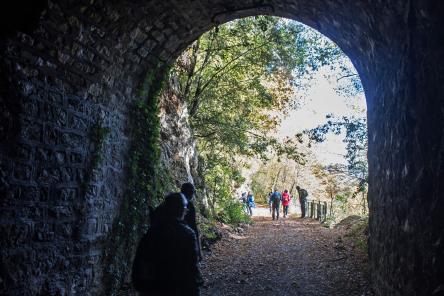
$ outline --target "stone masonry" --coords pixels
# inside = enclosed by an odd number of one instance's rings
[[[10,10],[2,6],[2,13],[14,20],[2,29],[0,45],[0,210],[0,246],[1,250],[0,295],[101,295],[106,290],[103,284],[105,246],[109,240],[113,223],[126,192],[125,177],[130,145],[128,107],[135,99],[146,75],[169,63],[199,35],[218,24],[244,16],[268,14],[295,19],[315,28],[336,42],[353,61],[361,77],[367,97],[369,130],[370,210],[370,234],[369,249],[374,287],[378,295],[443,295],[444,241],[443,157],[444,103],[440,96],[444,91],[444,70],[442,66],[444,55],[444,5],[441,1],[421,0],[370,1],[366,0],[213,0],[114,1],[96,0],[23,1],[21,9]]]

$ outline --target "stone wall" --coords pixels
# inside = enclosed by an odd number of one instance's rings
[[[444,209],[443,187],[444,149],[444,101],[440,96],[444,89],[444,73],[440,62],[444,57],[444,48],[437,40],[442,40],[444,32],[444,4],[430,1],[410,1],[404,12],[403,20],[397,25],[397,31],[401,26],[405,31],[405,39],[392,45],[399,47],[396,56],[386,57],[382,51],[376,60],[384,63],[389,57],[393,62],[380,67],[372,74],[380,78],[366,89],[372,98],[368,108],[369,126],[369,167],[371,171],[369,183],[370,227],[369,247],[374,284],[378,295],[444,295],[444,279],[441,275],[444,271],[444,218],[442,214]]]
[[[160,78],[166,66],[192,41],[212,26],[243,16],[265,14],[294,18],[316,28],[336,42],[352,60],[361,76],[367,97],[369,122],[370,216],[370,256],[377,295],[440,295],[444,285],[440,273],[443,267],[443,169],[443,100],[438,96],[443,93],[442,44],[444,7],[439,1],[415,0],[407,1],[297,0],[213,0],[207,1],[175,0],[153,1],[66,1],[44,2],[42,13],[33,14],[31,25],[12,21],[0,43],[0,110],[1,114],[0,135],[0,225],[1,269],[0,294],[21,295],[90,295],[105,294],[104,275],[109,268],[119,273],[115,281],[121,281],[130,259],[117,266],[110,266],[104,258],[112,256],[109,246],[117,217],[127,197],[126,179],[133,140],[128,108],[140,98],[140,89],[147,76]],[[1,9],[13,19],[23,19],[20,10]]]
[[[146,75],[132,76],[132,72],[143,57],[125,51],[130,47],[136,46],[140,36],[134,33],[130,38],[119,41],[110,28],[101,31],[108,24],[117,22],[119,15],[116,11],[104,11],[97,7],[77,6],[50,4],[38,25],[30,35],[19,33],[2,44],[2,86],[9,86],[1,92],[2,119],[0,164],[2,176],[1,193],[1,235],[2,262],[0,294],[17,295],[95,295],[102,290],[104,251],[108,243],[113,225],[126,191],[125,169],[130,141],[127,136],[132,128],[127,125],[128,107],[137,96],[139,83]]]

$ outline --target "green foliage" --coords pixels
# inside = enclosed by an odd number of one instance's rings
[[[97,168],[101,161],[103,156],[102,153],[104,146],[106,138],[109,134],[110,133],[110,129],[106,127],[104,127],[102,123],[98,122],[91,128],[90,137],[94,146],[94,150],[91,163],[91,167],[93,168]]]
[[[345,136],[344,141],[346,144],[347,155],[346,153],[345,157],[348,163],[348,173],[359,181],[356,192],[357,193],[366,191],[368,178],[368,173],[367,152],[368,148],[367,127],[366,118],[353,118],[344,117],[341,119],[337,119],[329,115],[326,123],[310,130],[304,132],[309,135],[310,140],[317,142],[323,142],[328,133],[340,134],[345,132]]]
[[[359,247],[362,251],[367,252],[368,250],[368,218],[361,218],[361,219],[352,225],[351,225],[350,229],[346,232],[345,237],[352,239],[355,245]]]
[[[253,192],[255,192],[256,200],[260,203],[268,205],[268,194],[275,189],[282,191],[287,189],[289,193],[295,197],[297,196],[296,190],[297,182],[300,182],[301,171],[305,164],[299,163],[287,158],[275,158],[261,164],[257,171],[252,174],[251,179],[251,184]]]
[[[241,223],[249,223],[250,219],[245,213],[241,205],[238,201],[233,199],[232,189],[235,188],[244,182],[244,177],[242,177],[238,169],[233,164],[227,163],[222,160],[213,157],[208,160],[210,160],[207,164],[205,179],[207,187],[207,191],[209,196],[208,200],[211,212],[213,217],[225,223],[235,225]]]
[[[252,179],[251,188],[252,190],[255,194],[255,199],[257,204],[264,204],[264,205],[268,204],[268,194],[270,191],[269,186],[268,188],[267,184],[260,180],[262,179],[260,175],[256,172],[253,176]]]
[[[318,36],[299,23],[268,16],[262,16],[253,18],[244,18],[218,27],[203,35],[177,62],[174,69],[179,76],[182,95],[190,108],[191,124],[198,139],[201,153],[222,153],[232,155],[260,155],[265,157],[271,148],[279,154],[293,155],[298,158],[302,157],[292,147],[296,144],[288,142],[283,145],[270,136],[269,132],[275,128],[279,122],[277,116],[271,115],[271,111],[285,112],[294,104],[295,87],[302,76],[335,58],[341,52],[333,43],[320,42]]]
[[[215,222],[210,220],[207,220],[199,222],[199,228],[202,240],[202,241],[206,241],[210,243],[220,238],[220,235],[217,230],[217,226]]]
[[[87,194],[88,186],[92,180],[95,170],[99,169],[100,164],[103,159],[103,153],[105,145],[106,139],[110,132],[110,128],[104,127],[102,121],[97,121],[91,128],[89,132],[89,136],[91,144],[92,149],[91,154],[91,158],[88,165],[87,172],[84,182],[81,185],[81,190],[82,194]]]
[[[221,209],[217,216],[218,220],[224,223],[232,225],[237,225],[241,223],[251,223],[251,218],[247,215],[243,206],[239,201],[232,199],[225,199],[221,204]]]
[[[304,156],[297,150],[297,141],[288,139],[283,143],[271,135],[279,123],[277,113],[285,113],[298,104],[294,100],[296,87],[300,88],[308,76],[322,66],[329,64],[342,54],[336,45],[299,23],[269,16],[260,16],[240,19],[215,28],[200,37],[177,61],[173,69],[174,74],[178,76],[181,96],[188,106],[191,126],[197,139],[203,169],[202,173],[209,188],[209,202],[214,216],[219,208],[230,207],[236,212],[236,207],[231,204],[234,189],[242,183],[239,172],[243,164],[238,160],[242,157],[258,156],[266,159],[272,154],[289,158],[303,164]],[[231,219],[227,213],[223,219]]]

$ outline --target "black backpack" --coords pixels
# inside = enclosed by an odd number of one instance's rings
[[[132,268],[131,278],[134,288],[139,292],[145,292],[152,289],[155,283],[153,279],[152,272],[149,267],[151,259],[148,255],[152,252],[150,244],[150,239],[151,225],[150,229],[144,234],[139,243],[137,247],[136,253],[133,261]],[[157,220],[161,219],[162,211],[164,209],[159,206],[155,209],[151,206],[149,206],[149,215],[151,224],[158,222]]]
[[[147,281],[149,278],[149,271],[147,270],[147,266],[146,262],[147,260],[146,256],[147,252],[147,248],[149,248],[149,239],[148,234],[145,234],[140,241],[138,245],[132,267],[132,272],[131,277],[133,285],[136,291],[142,292],[146,290]]]
[[[280,196],[279,192],[273,192],[271,198],[271,202],[280,202],[281,199]]]

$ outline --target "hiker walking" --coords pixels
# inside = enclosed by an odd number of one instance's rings
[[[287,189],[286,188],[282,194],[282,197],[283,213],[285,219],[288,214],[288,209],[290,204],[291,198],[290,194],[289,194]]]
[[[305,189],[301,188],[299,187],[301,186],[296,186],[296,188],[298,192],[299,200],[301,207],[301,218],[304,218],[306,215],[306,205],[308,193]]]
[[[249,191],[247,195],[247,212],[251,217],[253,214],[253,210],[251,210],[255,207],[254,198],[253,194]]]
[[[279,191],[275,190],[272,194],[269,201],[272,211],[272,219],[275,220],[275,219],[278,220],[279,218],[279,213],[280,203],[282,199],[281,193]]]
[[[268,194],[268,201],[270,214],[272,214],[272,200],[271,200],[273,193],[273,191],[270,191]]]

